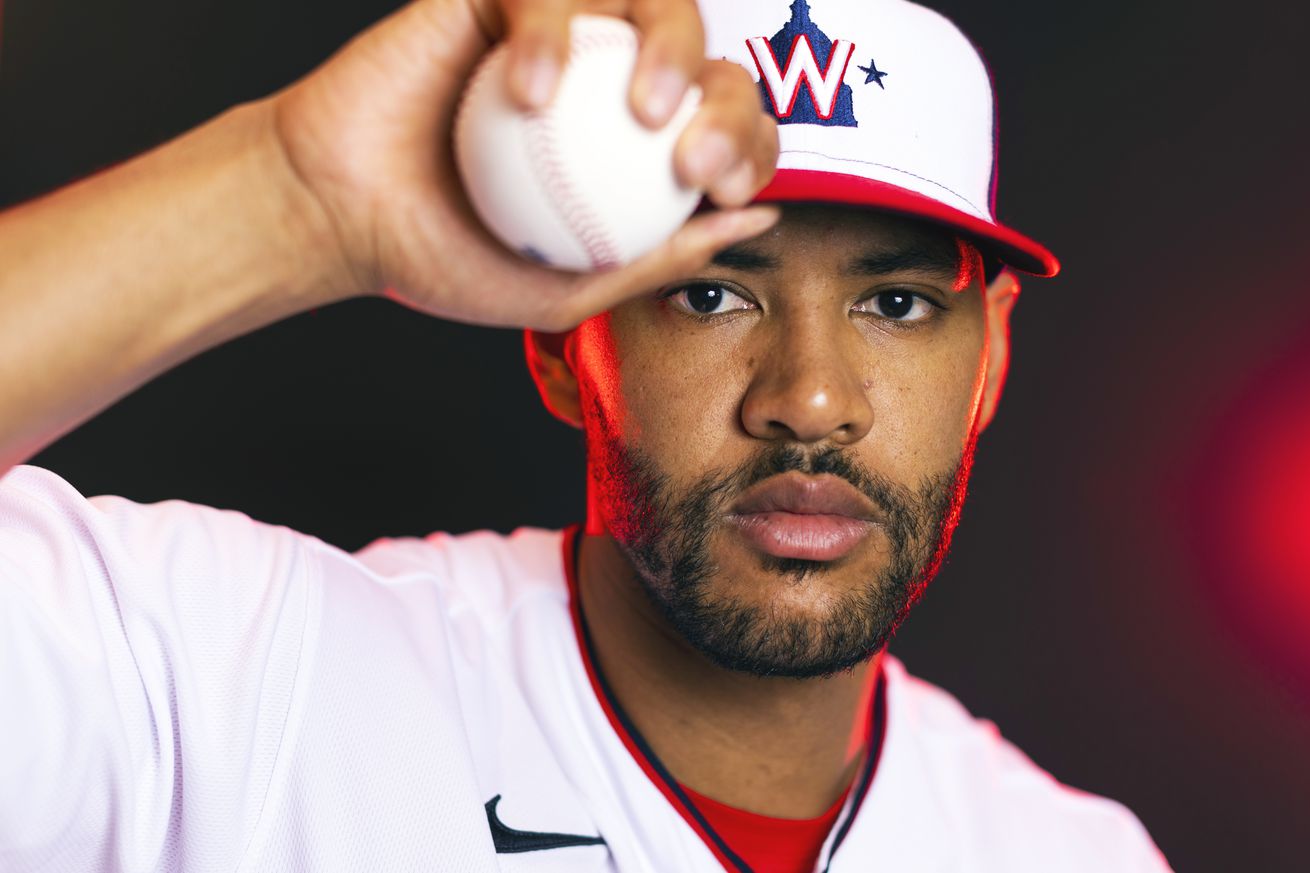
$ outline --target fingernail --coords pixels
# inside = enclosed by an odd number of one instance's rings
[[[751,163],[744,159],[738,162],[714,188],[714,198],[720,205],[731,206],[737,206],[742,205],[749,201],[753,190],[754,172]]]
[[[743,210],[739,213],[740,229],[743,234],[752,236],[760,234],[774,225],[779,219],[782,211],[776,206],[769,205],[767,206],[757,206]]]
[[[694,134],[688,149],[687,162],[689,181],[700,186],[707,187],[722,173],[727,169],[735,156],[732,144],[726,135],[714,129],[702,129]]]
[[[552,57],[542,55],[520,63],[515,71],[518,89],[530,107],[539,109],[547,105],[553,96],[559,74],[559,67]]]
[[[686,78],[678,70],[663,67],[647,76],[644,85],[645,95],[640,101],[648,123],[656,127],[662,127],[671,118],[680,103],[688,85]]]

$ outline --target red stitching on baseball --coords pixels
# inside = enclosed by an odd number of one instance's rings
[[[530,153],[536,174],[545,189],[549,199],[569,232],[584,248],[593,268],[609,267],[620,263],[618,248],[607,232],[601,219],[591,208],[571,180],[560,153],[554,115],[548,111],[534,114],[529,123]]]
[[[621,260],[620,248],[601,219],[581,195],[564,162],[559,148],[558,125],[561,121],[556,117],[553,106],[531,116],[528,126],[534,168],[568,230],[586,251],[594,269],[617,266]],[[570,56],[571,65],[584,53],[610,48],[636,49],[636,38],[629,29],[615,27],[600,33],[583,33],[572,42]]]

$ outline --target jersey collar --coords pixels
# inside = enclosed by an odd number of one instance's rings
[[[698,835],[726,870],[742,873],[753,873],[750,867],[716,832],[658,758],[619,704],[600,671],[582,608],[578,580],[578,555],[582,537],[581,527],[576,525],[565,531],[562,539],[565,573],[568,586],[570,613],[585,669],[595,695],[614,731],[643,772]],[[883,748],[887,722],[886,672],[880,665],[871,704],[872,712],[867,720],[866,755],[860,773],[820,857],[820,870],[827,873],[833,856],[848,834],[874,779]]]

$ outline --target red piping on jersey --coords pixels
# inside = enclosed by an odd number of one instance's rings
[[[570,613],[584,666],[593,690],[614,731],[640,768],[698,835],[726,870],[741,873],[752,873],[751,869],[718,835],[653,752],[614,698],[595,661],[589,633],[582,612],[577,570],[577,556],[581,538],[581,527],[576,525],[565,530],[562,540],[563,559],[570,600]],[[829,861],[845,837],[871,785],[883,747],[886,730],[886,676],[880,665],[876,681],[866,739],[866,760],[853,790],[854,800],[849,813],[840,824],[829,857]]]
[[[849,785],[822,815],[807,819],[783,819],[750,812],[731,806],[699,793],[685,784],[681,784],[682,789],[705,817],[710,825],[758,873],[812,873],[834,826],[845,806],[853,785]]]

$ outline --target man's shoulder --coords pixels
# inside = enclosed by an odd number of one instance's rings
[[[141,594],[154,590],[171,600],[193,587],[197,596],[216,597],[222,592],[262,589],[269,580],[297,578],[343,602],[416,601],[437,594],[451,614],[471,609],[488,625],[513,613],[517,605],[540,596],[567,604],[561,531],[523,528],[506,535],[484,530],[461,534],[434,533],[425,537],[380,538],[352,554],[290,527],[262,522],[243,512],[174,499],[147,504],[116,495],[86,496],[56,473],[36,466],[18,465],[0,477],[0,531],[8,558],[21,557],[24,577],[46,578],[57,565],[100,566]]]
[[[79,580],[98,579],[130,587],[135,596],[173,599],[212,590],[221,579],[223,594],[252,590],[271,578],[306,578],[305,544],[314,539],[285,527],[257,522],[245,513],[175,499],[146,504],[115,495],[86,496],[55,472],[31,465],[19,465],[0,476],[0,549],[13,576],[53,592]],[[44,572],[43,568],[57,568],[60,572]]]
[[[97,527],[133,529],[141,525],[212,521],[232,527],[276,527],[258,523],[244,513],[176,499],[145,503],[116,495],[86,496],[56,472],[37,466],[24,464],[15,466],[0,476],[0,500],[7,518],[12,519],[21,513],[35,509],[66,522],[73,528]]]
[[[1063,784],[1002,735],[993,721],[976,717],[948,691],[910,674],[899,660],[885,655],[889,690],[888,746],[901,758],[913,760],[913,778],[921,779],[944,828],[963,844],[1020,865],[1055,864],[1049,869],[1151,871],[1168,870],[1167,863],[1136,815],[1120,802]]]
[[[451,612],[470,610],[489,623],[508,618],[526,602],[543,600],[567,605],[568,595],[563,553],[564,537],[563,531],[524,527],[507,534],[484,530],[458,534],[439,532],[423,537],[378,538],[352,556],[387,585],[401,585],[416,579],[426,579],[439,586]]]

